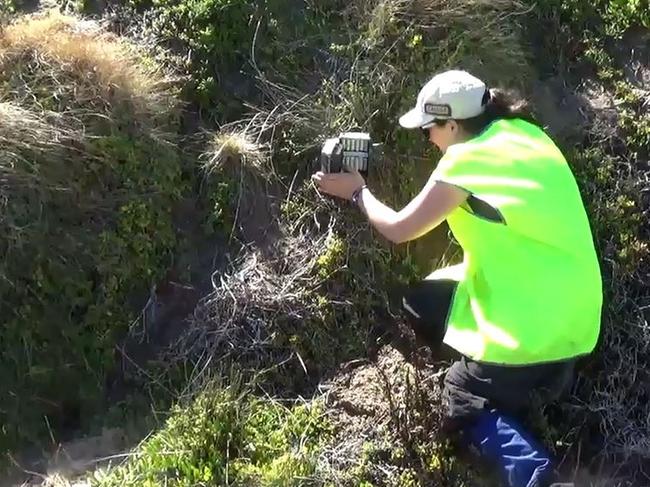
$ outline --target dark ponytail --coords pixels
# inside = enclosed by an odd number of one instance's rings
[[[463,130],[472,136],[476,136],[482,132],[493,122],[500,119],[522,119],[535,125],[539,125],[533,114],[530,106],[527,101],[520,97],[516,92],[497,89],[490,89],[485,92],[483,100],[485,107],[485,112],[478,116],[468,119],[456,120]]]

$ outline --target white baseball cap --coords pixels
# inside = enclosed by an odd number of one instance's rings
[[[423,127],[430,124],[437,119],[466,119],[475,117],[483,113],[485,108],[484,99],[487,88],[484,82],[464,71],[456,70],[450,70],[435,76],[428,82],[424,86],[419,93],[415,107],[400,118],[399,122],[401,126],[409,129]]]

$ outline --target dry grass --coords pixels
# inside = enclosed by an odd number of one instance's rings
[[[202,155],[203,163],[203,169],[208,175],[225,167],[235,167],[242,166],[259,171],[264,170],[264,163],[266,159],[266,150],[263,144],[259,143],[246,129],[241,130],[229,129],[214,135],[208,151]]]
[[[66,161],[65,154],[71,154],[65,147],[75,136],[63,126],[52,123],[57,121],[56,115],[35,113],[8,102],[1,102],[0,107],[0,207],[6,205],[21,190],[28,187],[64,191],[66,183],[64,178]],[[5,215],[0,218],[0,223],[6,223]],[[79,146],[76,151],[82,150]]]
[[[37,113],[21,107],[11,102],[0,102],[0,149],[4,156],[0,160],[4,164],[17,155],[20,150],[27,149],[33,151],[45,151],[60,146],[61,142],[70,137],[70,132],[63,126],[59,126],[52,123],[57,121],[57,115],[52,113]]]
[[[97,24],[52,12],[44,15],[22,17],[0,32],[0,77],[2,96],[7,101],[0,104],[0,195],[6,204],[9,190],[23,184],[39,185],[46,188],[64,190],[76,177],[71,168],[83,158],[92,158],[86,147],[94,136],[102,135],[107,125],[128,124],[140,129],[162,141],[170,138],[163,127],[176,111],[176,104],[163,73],[143,63],[141,55],[127,42],[104,32]],[[167,119],[161,124],[160,116]]]
[[[163,72],[142,62],[142,54],[127,42],[103,31],[97,24],[54,12],[22,17],[0,31],[0,93],[5,101],[0,104],[0,204],[7,205],[14,191],[27,186],[60,193],[70,190],[83,175],[93,162],[104,164],[89,148],[96,137],[116,132],[110,126],[119,125],[118,130],[141,131],[161,142],[172,139],[167,132],[167,123],[173,120],[177,105]],[[32,196],[42,201],[49,197],[41,192]]]
[[[90,484],[87,482],[72,482],[63,476],[59,474],[55,474],[45,478],[42,483],[40,487],[89,487]]]
[[[296,358],[295,354],[286,357],[287,350],[278,349],[274,344],[278,328],[278,320],[306,320],[318,314],[312,293],[323,281],[315,273],[317,261],[332,231],[333,219],[327,230],[321,234],[305,231],[277,242],[276,251],[265,255],[255,250],[249,250],[229,264],[227,273],[215,271],[212,277],[213,290],[197,307],[187,333],[168,351],[175,359],[188,360],[197,363],[197,370],[203,370],[203,365],[222,363],[230,358],[258,370]]]
[[[0,102],[0,135],[4,142],[11,142],[16,137],[25,140],[29,140],[36,143],[44,142],[48,140],[50,135],[47,124],[37,115],[12,103],[6,102]]]
[[[170,116],[176,103],[170,93],[162,73],[153,68],[144,68],[137,52],[126,42],[105,33],[94,24],[53,12],[45,15],[23,17],[0,31],[0,94],[6,102],[0,103],[0,172],[2,197],[6,200],[8,188],[29,182],[44,187],[65,189],[65,174],[70,177],[70,169],[66,169],[66,156],[74,155],[88,157],[85,146],[92,136],[101,135],[93,132],[91,125],[117,123],[117,119],[128,119],[129,123],[143,127],[156,125],[156,115]]]
[[[155,71],[147,71],[129,61],[133,55],[132,48],[115,36],[105,33],[89,24],[53,11],[45,16],[22,18],[5,29],[0,40],[3,57],[33,51],[57,61],[65,68],[95,76],[99,87],[105,89],[116,87],[137,95],[147,95],[155,86],[156,81]]]
[[[444,20],[457,19],[466,22],[476,22],[479,16],[484,14],[487,8],[494,13],[491,18],[483,19],[488,21],[477,24],[477,28],[489,28],[505,18],[510,18],[525,14],[529,9],[520,0],[465,0],[461,2],[450,0],[394,0],[400,7],[400,15],[404,15],[414,20],[420,18],[419,24],[424,26],[437,25],[443,25]]]
[[[362,33],[366,38],[366,48],[381,46],[387,50],[380,57],[380,69],[398,68],[397,81],[404,81],[404,71],[391,54],[396,51],[396,36],[408,39],[416,32],[423,35],[421,48],[436,51],[437,65],[430,65],[427,78],[442,68],[461,67],[475,73],[490,83],[522,86],[531,78],[532,74],[526,51],[523,47],[521,22],[531,9],[518,0],[469,0],[460,2],[452,0],[361,0],[351,3],[348,9],[351,19],[351,27],[357,25],[368,26]],[[409,74],[419,71],[420,66],[409,66]],[[496,72],[493,66],[500,66]]]
[[[148,116],[167,114],[175,103],[170,95],[170,80],[157,68],[142,62],[144,56],[130,43],[104,31],[96,24],[54,12],[42,15],[22,17],[4,29],[0,35],[0,77],[8,81],[11,98],[25,105],[35,104],[40,108],[62,111],[73,109],[83,112],[95,110],[105,114],[114,112],[120,103],[128,102],[134,114],[141,114],[141,122],[146,121]]]

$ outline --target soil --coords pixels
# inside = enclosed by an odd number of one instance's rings
[[[17,468],[15,473],[0,481],[0,486],[7,487],[13,486],[30,487],[84,487],[89,484],[83,482],[71,483],[66,479],[72,479],[85,473],[107,465],[112,459],[113,463],[131,448],[127,433],[122,428],[113,428],[111,429],[104,429],[100,435],[85,437],[58,445],[48,456],[36,457]]]
[[[368,445],[383,451],[380,457],[408,446],[412,440],[425,438],[434,440],[439,422],[439,413],[432,406],[440,403],[441,379],[447,369],[439,365],[432,365],[418,371],[396,348],[389,344],[379,350],[374,360],[357,360],[344,364],[331,380],[323,385],[328,414],[335,428],[335,436],[323,453],[320,463],[320,474],[339,480],[341,476],[352,469],[363,465]],[[373,469],[371,476],[388,480],[398,467],[400,459],[380,458],[365,467]]]
[[[379,351],[375,361],[357,360],[343,365],[337,375],[326,385],[329,389],[326,395],[328,407],[332,410],[332,416],[338,428],[341,438],[360,437],[369,433],[378,434],[390,419],[390,402],[387,396],[391,396],[393,404],[403,404],[406,375],[414,373],[413,367],[405,361],[404,356],[391,346],[387,345]]]

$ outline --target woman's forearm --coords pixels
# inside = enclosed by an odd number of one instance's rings
[[[463,203],[468,198],[468,193],[463,189],[437,180],[434,172],[421,191],[408,205],[398,212],[395,211],[375,198],[365,185],[365,181],[358,172],[346,173],[328,173],[318,172],[311,177],[320,189],[327,193],[344,199],[356,201],[367,216],[372,226],[388,240],[395,243],[407,242],[423,235],[437,226],[446,218],[448,214]]]
[[[366,214],[370,222],[376,230],[393,243],[402,243],[418,238],[427,233],[444,221],[448,214],[461,205],[468,198],[468,193],[464,190],[455,186],[436,181],[432,176],[423,189],[407,206],[398,212],[390,208],[374,197],[370,191],[366,188],[361,191],[358,200],[359,205]]]
[[[387,239],[395,243],[399,243],[399,239],[397,239],[394,230],[395,225],[397,221],[398,213],[374,197],[368,188],[364,188],[359,195],[359,205],[373,227]]]

